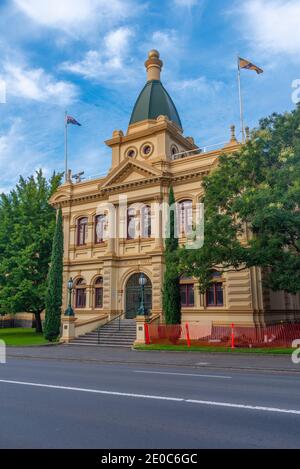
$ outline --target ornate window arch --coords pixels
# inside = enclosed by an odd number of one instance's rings
[[[96,278],[94,284],[94,307],[97,309],[103,308],[103,278],[104,277],[100,276]]]
[[[135,239],[136,235],[137,227],[137,216],[136,209],[133,207],[129,207],[127,211],[127,239],[130,240]]]
[[[151,207],[148,205],[144,205],[141,209],[140,213],[141,221],[141,237],[144,238],[150,238],[151,236],[151,221],[152,223],[151,216]]]
[[[88,217],[82,217],[77,220],[77,226],[76,230],[77,232],[76,236],[77,240],[77,246],[82,246],[86,245],[87,240],[88,228]]]
[[[151,206],[143,203],[136,203],[127,208],[127,239],[130,240],[136,239],[137,237],[146,238],[150,238],[151,236],[152,217]]]
[[[175,155],[178,155],[179,154],[179,150],[177,146],[178,145],[172,144],[170,149],[171,159],[175,157]]]
[[[86,307],[86,289],[87,287],[85,279],[81,277],[75,282],[75,307],[79,309],[82,309]]]
[[[107,226],[107,222],[108,218],[106,213],[104,213],[95,216],[95,244],[102,244],[105,240],[105,231]]]
[[[186,199],[179,202],[177,202],[177,217],[178,235],[181,236],[185,236],[191,233],[193,229],[193,201],[190,199]]]

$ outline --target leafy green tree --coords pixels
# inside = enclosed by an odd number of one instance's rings
[[[63,273],[63,228],[62,211],[60,207],[58,212],[56,226],[53,241],[51,261],[48,277],[48,281],[46,297],[46,314],[44,328],[44,335],[47,340],[52,341],[56,340],[60,332],[61,317],[62,297]]]
[[[176,219],[175,210],[170,210],[168,225],[169,230],[168,231],[165,243],[165,261],[166,267],[164,276],[163,291],[163,310],[166,324],[181,324],[181,310],[180,287],[180,276],[178,272],[178,238],[176,235]],[[171,186],[169,193],[169,207],[174,209],[175,205],[175,200],[173,188]]]
[[[235,153],[220,156],[218,167],[204,180],[205,228],[205,241],[202,249],[191,251],[182,250],[180,256],[180,269],[199,278],[201,290],[205,291],[210,283],[212,269],[219,269],[223,271],[238,270],[255,266],[262,267],[265,285],[275,291],[282,290],[293,294],[300,291],[300,118],[300,106],[292,112],[281,115],[274,114],[260,122],[259,128],[253,131],[250,140]]]
[[[35,315],[37,333],[42,331],[41,314],[45,307],[46,283],[49,266],[53,236],[55,225],[55,211],[49,204],[49,199],[61,182],[61,175],[54,173],[48,182],[40,169],[35,175],[25,179],[21,176],[15,189],[8,194],[1,194],[0,200],[0,314],[13,314],[21,312],[29,312]]]

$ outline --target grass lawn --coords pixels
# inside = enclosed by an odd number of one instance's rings
[[[152,345],[138,345],[134,347],[136,350],[153,351],[169,351],[202,352],[220,352],[235,353],[268,354],[290,354],[296,349],[288,348],[238,348],[232,349],[228,347],[221,347],[223,346],[216,347],[212,346],[206,347],[201,347],[193,346],[189,347],[185,345],[178,345],[180,346],[172,345],[164,345],[154,344]]]
[[[21,328],[4,328],[0,330],[0,339],[5,341],[6,345],[11,346],[21,346],[40,345],[49,343],[43,336],[42,334],[36,334],[35,329]]]

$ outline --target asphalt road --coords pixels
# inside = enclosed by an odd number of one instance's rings
[[[265,371],[219,368],[215,368],[215,355],[208,357],[206,363],[201,355],[197,355],[197,362],[194,366],[138,363],[107,363],[58,359],[9,357],[6,365],[0,365],[0,413],[1,419],[0,448],[188,448],[300,448],[300,372]],[[113,352],[122,356],[123,350]],[[269,357],[274,361],[278,357]],[[51,357],[50,348],[47,353]]]

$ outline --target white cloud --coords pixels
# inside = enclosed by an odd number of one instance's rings
[[[178,33],[174,30],[160,30],[154,31],[147,41],[143,42],[139,45],[139,49],[140,55],[133,57],[132,48],[134,45],[132,40],[136,34],[132,28],[126,26],[112,30],[104,36],[101,49],[90,49],[84,56],[82,60],[75,62],[68,61],[61,64],[60,69],[66,71],[83,76],[86,79],[91,79],[95,81],[110,84],[131,83],[135,83],[137,78],[141,73],[141,66],[147,55],[147,51],[155,48],[160,51],[162,59],[168,64],[168,68],[171,69],[174,62],[178,66],[178,58],[183,49],[182,42],[178,37]]]
[[[152,34],[141,46],[141,51],[143,54],[143,59],[146,55],[146,52],[152,49],[157,49],[160,53],[161,58],[164,64],[162,78],[166,82],[170,82],[177,74],[180,64],[180,60],[184,52],[185,42],[185,38],[174,29],[166,29],[162,30],[155,30]]]
[[[178,6],[186,7],[190,7],[194,6],[198,4],[198,0],[175,0],[175,4]]]
[[[213,81],[215,80],[210,81],[205,77],[202,76],[194,79],[184,79],[176,81],[170,82],[170,88],[178,92],[185,92],[183,91],[191,92],[195,91],[208,93],[209,92],[217,93],[221,90],[223,86],[223,82]]]
[[[133,67],[128,67],[130,48],[130,39],[134,36],[134,32],[129,27],[122,27],[108,33],[104,38],[103,43],[103,48],[100,50],[91,50],[87,52],[82,60],[74,63],[66,62],[61,65],[62,69],[82,76],[89,79],[93,79],[99,81],[113,80],[117,82],[126,81],[132,76]]]
[[[41,68],[33,69],[17,64],[9,62],[5,62],[3,65],[3,73],[2,78],[6,83],[8,97],[9,95],[40,102],[47,102],[55,104],[64,105],[74,101],[78,93],[77,88],[74,84],[66,81],[58,81],[51,75],[47,73]]]
[[[242,15],[242,21],[240,21],[240,26],[247,36],[248,40],[263,52],[275,54],[288,54],[294,57],[299,57],[300,43],[300,30],[299,26],[300,10],[300,4],[299,0],[251,0],[244,3],[242,7],[237,6],[237,12]]]
[[[13,0],[16,6],[33,21],[43,26],[61,29],[71,34],[84,30],[88,34],[93,26],[100,23],[105,24],[108,22],[122,20],[133,13],[131,6],[131,0],[39,0]]]
[[[35,169],[39,168],[44,165],[40,164],[43,159],[42,155],[38,152],[30,142],[27,135],[21,118],[15,118],[10,127],[5,133],[0,135],[0,162],[1,184],[2,184],[1,191],[5,191],[11,188],[11,186],[15,184],[22,173],[25,177],[33,173]]]
[[[157,48],[160,52],[164,54],[168,54],[174,51],[178,50],[179,43],[178,32],[174,30],[164,30],[166,31],[156,30],[152,35],[151,42],[153,45],[153,47]]]

